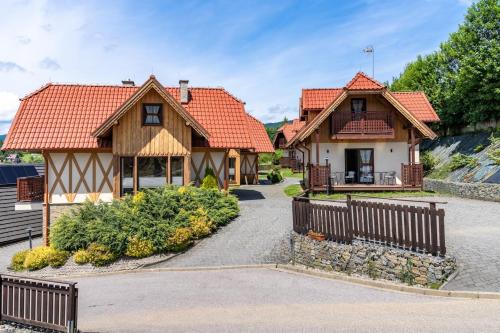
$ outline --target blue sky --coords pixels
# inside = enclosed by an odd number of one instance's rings
[[[375,78],[381,81],[390,80],[402,71],[405,65],[419,54],[429,54],[457,28],[470,4],[469,0],[355,1],[83,1],[7,1],[0,3],[0,134],[6,132],[18,106],[18,99],[48,82],[119,84],[122,79],[131,78],[141,85],[152,72],[165,85],[177,85],[179,79],[189,79],[192,86],[222,86],[247,103],[246,110],[266,123],[296,116],[301,88],[343,86],[359,69],[371,75],[371,57],[361,52],[368,44],[375,47]]]

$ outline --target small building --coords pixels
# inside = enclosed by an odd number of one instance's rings
[[[131,81],[118,86],[106,85],[48,84],[23,98],[3,146],[2,150],[16,150],[42,153],[45,160],[45,222],[44,229],[46,237],[50,222],[70,206],[86,201],[107,201],[148,188],[171,184],[183,185],[191,183],[198,185],[203,181],[207,167],[214,171],[220,188],[234,184],[258,182],[258,154],[262,152],[275,152],[262,123],[246,112],[244,103],[222,88],[202,88],[188,87],[188,81],[182,79],[177,87],[165,87],[152,75],[142,86],[135,86]]]
[[[434,122],[439,122],[439,118],[423,92],[392,92],[382,84],[360,72],[342,88],[303,89],[300,101],[299,118],[306,123],[285,145],[286,149],[295,149],[304,153],[304,162],[308,167],[304,186],[312,190],[322,191],[328,188],[333,191],[378,190],[418,190],[422,189],[423,173],[422,166],[419,162],[419,144],[422,139],[433,139],[437,137],[428,125]]]
[[[280,159],[279,163],[282,168],[291,168],[294,172],[303,171],[304,165],[304,153],[291,146],[287,146],[287,143],[305,126],[306,122],[299,119],[293,119],[291,123],[286,123],[281,126],[277,131],[274,137],[273,141],[273,145],[275,149],[283,149],[283,155]]]
[[[39,189],[25,187],[27,180],[37,179],[40,185],[43,186],[43,174],[44,170],[43,165],[38,165],[18,164],[14,165],[10,164],[0,164],[0,244],[10,243],[26,239],[29,235],[28,230],[30,229],[33,237],[42,235],[42,207],[41,203],[36,207],[31,205],[31,192],[35,191],[39,193]],[[40,196],[37,200],[41,200]]]

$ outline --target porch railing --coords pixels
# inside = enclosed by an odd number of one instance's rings
[[[415,163],[416,164],[410,164],[406,165],[401,163],[401,174],[402,182],[404,187],[422,187],[423,183],[423,165]]]
[[[78,290],[75,285],[77,283],[67,282],[61,282],[6,275],[0,275],[0,299],[1,305],[0,320],[14,322],[46,329],[64,332],[77,332],[77,318]]]
[[[281,167],[290,168],[294,170],[295,171],[300,170],[300,162],[297,158],[285,157],[281,157],[279,161]]]
[[[436,209],[436,202],[427,202],[430,207],[425,207],[410,205],[392,204],[384,202],[353,200],[349,196],[345,202],[336,200],[318,200],[314,203],[310,198],[300,197],[295,197],[292,204],[293,214],[293,230],[298,233],[306,235],[310,230],[324,234],[327,240],[350,244],[355,239],[379,243],[384,245],[437,255],[446,255],[444,218],[445,214],[444,209]]]
[[[338,114],[334,114],[333,119],[332,134],[359,134],[382,135],[394,135],[394,127],[393,114],[389,112],[372,111],[368,111],[357,116],[356,114],[344,112],[339,112]]]
[[[43,201],[44,191],[44,176],[34,176],[30,177],[22,177],[17,179],[17,201],[22,201],[26,202],[35,201]]]

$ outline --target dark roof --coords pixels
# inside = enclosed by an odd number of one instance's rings
[[[17,178],[33,176],[38,176],[39,174],[37,170],[34,165],[27,165],[19,164],[15,165],[5,164],[0,164],[0,186],[11,185],[17,185]]]

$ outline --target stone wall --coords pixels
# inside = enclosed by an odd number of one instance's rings
[[[430,191],[449,194],[461,197],[483,200],[494,201],[500,201],[500,184],[484,183],[465,183],[453,182],[424,178],[424,191]]]
[[[394,281],[401,281],[409,283],[428,287],[435,283],[442,283],[456,268],[456,260],[451,256],[439,257],[412,252],[357,240],[353,241],[352,245],[341,244],[328,241],[317,241],[305,236],[292,232],[292,256],[294,263],[325,270],[343,272]]]

